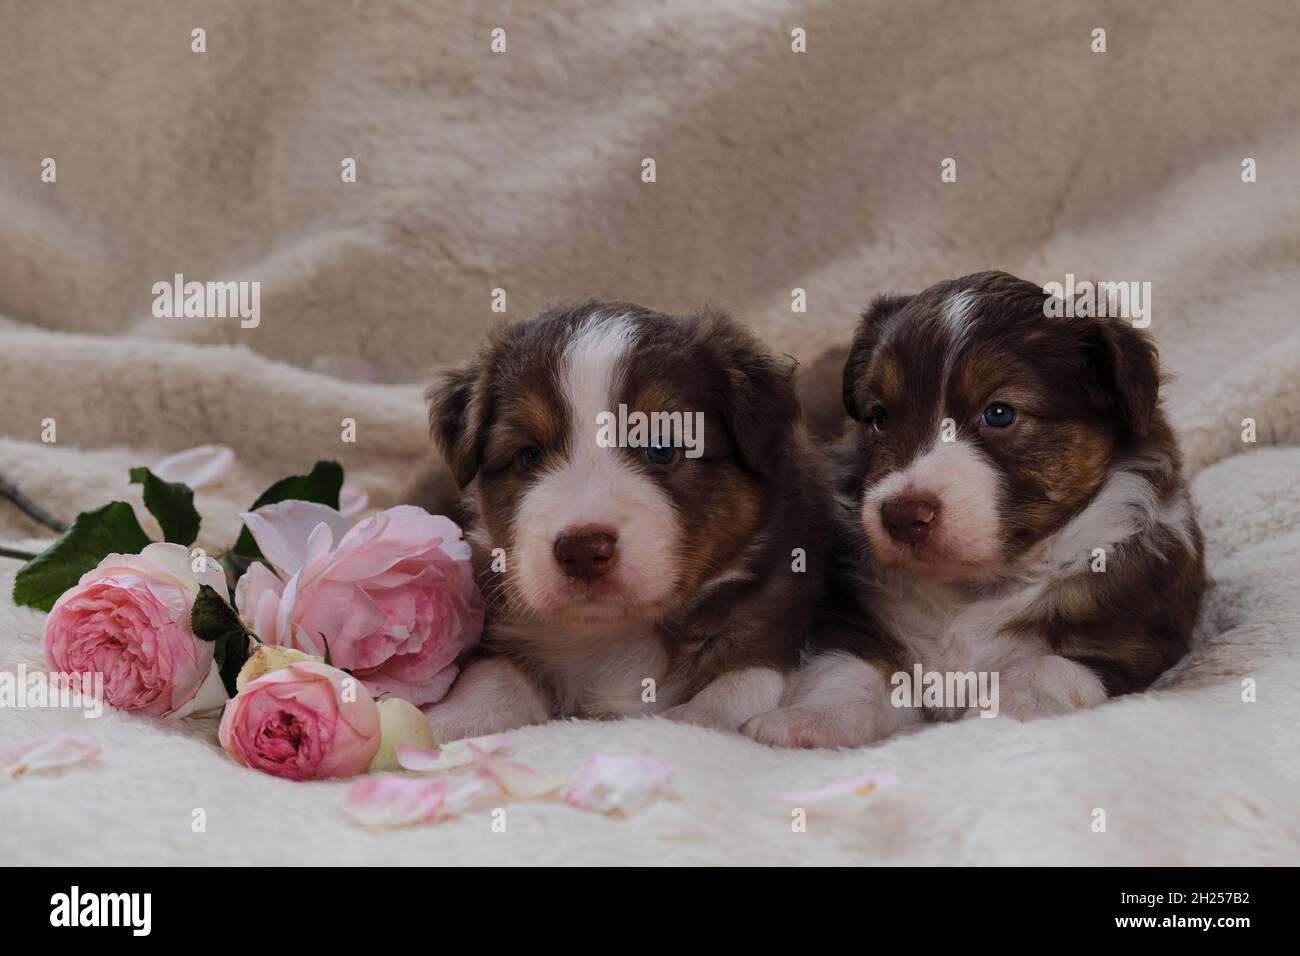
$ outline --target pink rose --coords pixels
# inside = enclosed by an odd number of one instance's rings
[[[214,661],[214,644],[196,639],[190,627],[190,612],[201,583],[207,583],[225,595],[226,581],[218,563],[205,558],[205,571],[194,573],[187,548],[178,544],[154,542],[137,555],[111,554],[58,599],[44,625],[45,662],[52,672],[103,675],[105,698],[112,707],[172,719],[215,710],[227,697]]]
[[[381,737],[380,713],[373,699],[359,681],[340,670],[315,661],[300,661],[270,672],[246,684],[226,706],[219,728],[219,742],[237,763],[260,771],[297,780],[352,776],[366,771],[379,749]]]
[[[254,562],[236,587],[236,606],[244,622],[264,641],[324,656],[327,648],[332,663],[358,676],[376,695],[390,693],[419,706],[436,702],[445,695],[458,671],[453,661],[480,638],[485,612],[470,564],[470,549],[454,522],[412,506],[394,507],[365,519],[352,528],[340,513],[323,505],[294,500],[269,505],[242,516],[271,568]]]

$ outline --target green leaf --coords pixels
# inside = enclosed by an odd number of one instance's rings
[[[255,510],[265,505],[287,500],[304,500],[323,504],[336,509],[339,507],[339,497],[343,481],[343,469],[336,461],[317,461],[310,474],[287,477],[276,482],[260,495],[249,510]],[[248,529],[244,526],[232,550],[234,554],[254,559],[262,559],[261,552]]]
[[[33,607],[49,611],[64,592],[76,584],[84,573],[94,568],[110,553],[137,554],[152,542],[141,527],[130,504],[116,500],[96,510],[79,514],[66,531],[57,541],[22,567],[14,578],[13,597],[15,604]]]
[[[191,611],[191,629],[197,638],[215,643],[214,656],[224,685],[231,698],[237,694],[236,679],[250,652],[250,633],[229,603],[210,585],[202,584]]]
[[[130,483],[143,485],[144,504],[161,526],[166,541],[187,546],[196,541],[201,519],[193,504],[193,490],[183,483],[168,483],[154,475],[148,468],[138,467],[130,470]]]

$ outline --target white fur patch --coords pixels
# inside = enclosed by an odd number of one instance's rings
[[[956,340],[962,338],[967,331],[970,315],[978,300],[977,296],[969,290],[963,290],[950,297],[946,302],[943,315],[944,325],[949,335]]]
[[[919,710],[896,708],[891,705],[888,683],[879,669],[855,656],[840,652],[832,652],[814,657],[792,676],[779,708],[756,716],[741,727],[742,733],[770,746],[822,748],[859,746],[883,738],[899,727],[920,720]]]
[[[1149,533],[1162,527],[1178,538],[1188,551],[1194,550],[1192,508],[1185,494],[1181,494],[1169,505],[1161,502],[1155,489],[1146,478],[1132,471],[1121,470],[1113,473],[1086,508],[1066,525],[1045,540],[1036,557],[1048,570],[1082,564],[1091,558],[1093,549],[1102,548],[1108,551],[1136,535]]]
[[[631,321],[619,318],[598,322],[592,318],[577,329],[565,355],[559,379],[572,425],[566,456],[547,462],[543,473],[522,497],[515,515],[515,592],[530,609],[543,616],[606,617],[626,614],[629,607],[656,605],[670,596],[676,577],[674,557],[680,537],[679,523],[670,500],[655,483],[625,462],[622,449],[600,447],[596,440],[598,415],[617,407],[617,371],[634,346],[635,328]],[[617,535],[617,553],[609,574],[589,588],[565,576],[553,557],[555,541],[560,535],[592,527],[608,529]]]
[[[946,302],[941,318],[942,324],[948,340],[945,350],[944,367],[944,380],[950,378],[959,356],[964,352],[970,332],[970,320],[978,302],[978,296],[969,290],[963,290],[951,296]]]
[[[534,682],[506,658],[495,657],[476,660],[460,673],[446,699],[425,710],[438,745],[454,740],[501,732],[519,727],[546,722],[549,714],[544,698]]]
[[[945,442],[936,437],[934,444],[905,467],[888,474],[864,491],[862,499],[862,521],[877,556],[884,564],[902,564],[914,567],[981,564],[999,556],[998,494],[1001,480],[998,471],[972,444],[960,440]],[[929,538],[916,549],[892,540],[883,522],[880,509],[887,500],[927,499],[939,505]]]
[[[752,717],[775,708],[780,701],[785,685],[785,678],[778,670],[765,667],[749,667],[723,674],[705,687],[687,703],[671,708],[663,716],[676,721],[736,731]]]

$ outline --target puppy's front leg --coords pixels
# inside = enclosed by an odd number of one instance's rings
[[[777,670],[765,667],[750,667],[726,673],[712,681],[687,702],[667,709],[663,714],[666,719],[735,731],[753,716],[771,709],[779,704],[785,682],[784,676]]]
[[[519,727],[546,722],[550,717],[549,709],[541,692],[532,679],[505,657],[488,657],[475,660],[458,675],[448,696],[425,710],[437,743],[501,732]]]
[[[831,748],[856,746],[877,741],[904,724],[919,722],[919,710],[893,707],[888,679],[881,667],[848,653],[835,651],[818,655],[804,665],[794,676],[780,708],[755,717],[741,726],[741,732],[760,742],[780,747]]]
[[[1002,668],[999,674],[999,685],[993,699],[997,710],[992,715],[1004,713],[1018,720],[1061,715],[1071,711],[1096,706],[1108,697],[1101,679],[1086,666],[1058,655],[1046,655],[1012,663]],[[970,711],[966,716],[977,716],[980,711]]]

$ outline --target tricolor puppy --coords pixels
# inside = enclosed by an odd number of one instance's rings
[[[469,663],[446,700],[428,712],[439,739],[476,735],[566,716],[609,717],[649,713],[734,729],[748,718],[778,706],[784,674],[795,665],[820,592],[822,531],[832,508],[826,473],[799,426],[791,359],[773,355],[727,317],[712,312],[679,319],[627,304],[593,302],[552,310],[495,332],[478,359],[430,390],[432,431],[463,495],[489,612],[483,656]]]
[[[907,648],[906,679],[848,653],[822,655],[804,668],[787,693],[784,707],[745,728],[767,743],[835,746],[871,741],[908,722],[975,715],[971,702],[945,699],[940,707],[896,706],[920,698],[913,668],[947,676],[944,687],[972,686],[962,675],[984,675],[996,698],[985,710],[1022,719],[1096,705],[1108,696],[1142,690],[1186,652],[1205,584],[1201,537],[1181,470],[1179,448],[1160,408],[1158,358],[1151,340],[1120,319],[1047,317],[1044,289],[1004,273],[986,272],[938,284],[917,295],[878,298],[862,317],[843,372],[843,401],[856,424],[841,448],[843,490],[856,510],[874,562],[886,623]]]

